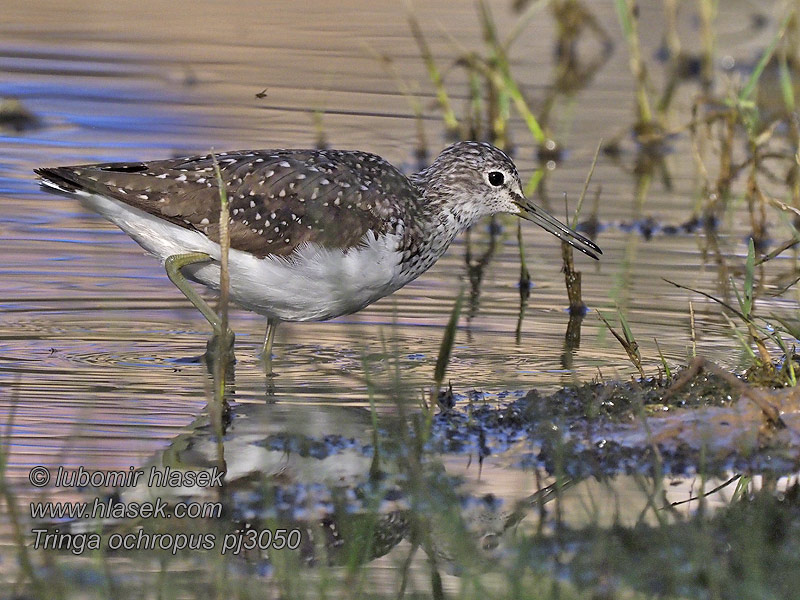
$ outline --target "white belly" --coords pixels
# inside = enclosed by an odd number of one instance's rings
[[[267,257],[262,259],[232,248],[229,253],[230,297],[240,305],[269,317],[290,321],[323,320],[354,312],[402,287],[411,278],[402,278],[397,247],[399,236],[393,235],[376,237],[368,232],[360,246],[346,251],[309,244],[299,247],[291,257]],[[146,250],[164,262],[168,256],[190,252],[203,252],[216,259],[220,257],[220,246],[202,234],[162,220],[116,200],[79,192],[80,199],[121,228]],[[211,288],[218,289],[220,268],[218,262],[188,266],[182,270],[187,276]]]

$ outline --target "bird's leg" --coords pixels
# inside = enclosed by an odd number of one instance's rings
[[[265,368],[267,376],[272,376],[272,349],[278,323],[278,319],[268,318],[263,347],[261,355]]]
[[[203,315],[213,328],[214,334],[208,345],[209,350],[221,341],[225,341],[225,347],[232,357],[230,350],[233,346],[234,338],[233,332],[229,329],[223,333],[221,320],[217,314],[190,284],[186,277],[181,272],[182,268],[190,265],[212,261],[208,254],[200,252],[189,253],[172,255],[165,260],[165,267],[168,276],[173,283],[184,295]]]

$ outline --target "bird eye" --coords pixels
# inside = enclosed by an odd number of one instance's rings
[[[493,171],[488,174],[488,179],[489,183],[493,186],[499,186],[503,185],[505,179],[503,173],[498,171]]]

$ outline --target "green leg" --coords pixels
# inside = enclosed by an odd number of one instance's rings
[[[265,335],[264,343],[261,355],[265,368],[267,376],[272,376],[272,349],[274,342],[275,335],[278,324],[278,319],[269,318],[267,322],[267,327]]]
[[[197,292],[182,273],[181,269],[189,265],[207,262],[212,260],[208,254],[200,252],[180,254],[170,256],[166,259],[165,264],[167,275],[174,284],[185,296],[203,315],[214,329],[214,340],[227,340],[229,348],[233,346],[234,333],[229,329],[225,332],[221,331],[222,326],[219,316]]]

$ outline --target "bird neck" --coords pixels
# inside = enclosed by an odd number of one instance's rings
[[[400,248],[403,257],[402,261],[405,279],[411,280],[432,266],[445,252],[455,237],[469,227],[477,219],[471,219],[463,210],[463,204],[458,203],[458,194],[453,190],[448,189],[447,182],[428,173],[432,167],[409,177],[417,192],[413,213],[408,215]]]
[[[427,168],[410,176],[411,181],[417,190],[419,201],[419,219],[424,222],[431,235],[436,236],[438,244],[444,242],[445,248],[458,235],[470,227],[482,217],[480,206],[475,200],[474,195],[466,193],[458,178],[454,177],[447,165],[441,165],[438,160]]]

